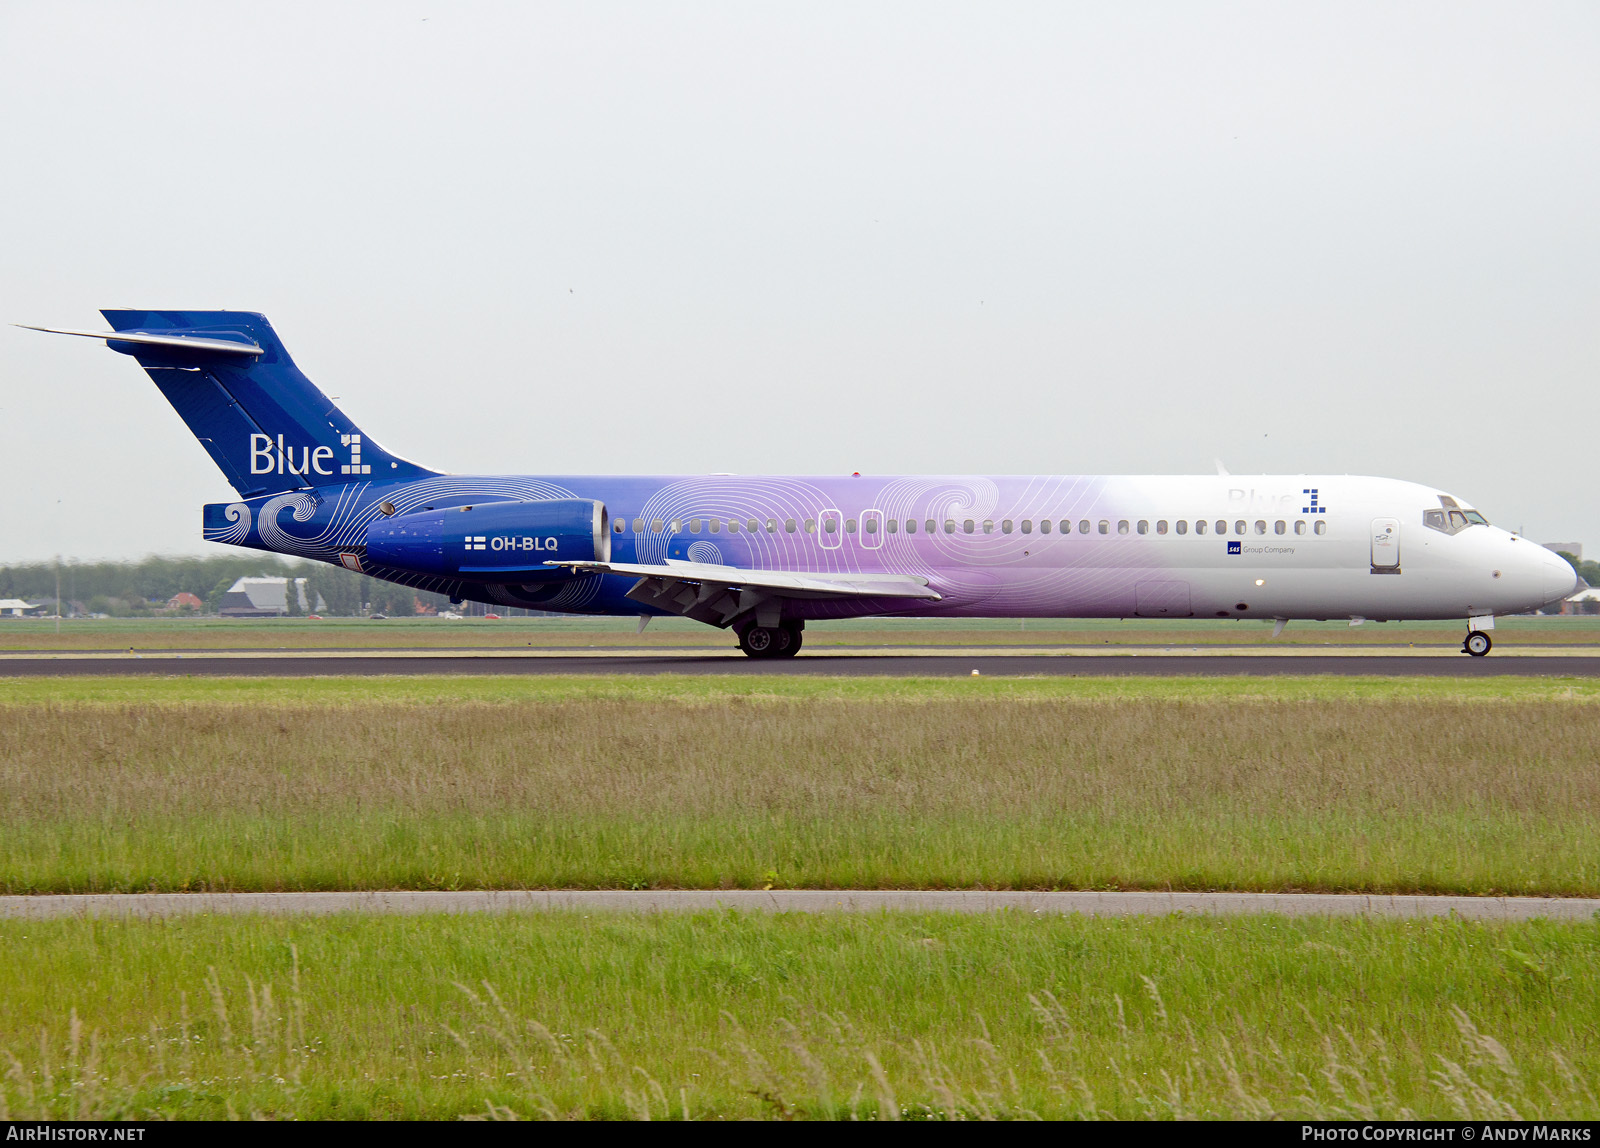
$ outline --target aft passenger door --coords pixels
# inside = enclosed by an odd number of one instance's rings
[[[1397,574],[1401,573],[1400,560],[1400,521],[1394,518],[1382,517],[1372,520],[1371,541],[1371,572],[1375,574]]]

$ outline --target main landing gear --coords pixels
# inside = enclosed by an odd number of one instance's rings
[[[1487,632],[1480,631],[1472,631],[1465,637],[1463,648],[1463,652],[1476,657],[1486,656],[1492,648],[1492,640]]]
[[[802,633],[801,624],[797,622],[787,622],[777,627],[750,626],[739,632],[740,647],[750,658],[782,658],[794,656],[802,646]]]

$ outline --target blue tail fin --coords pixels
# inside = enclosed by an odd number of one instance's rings
[[[357,427],[295,365],[264,315],[246,312],[105,310],[101,312],[114,331],[132,336],[128,342],[110,338],[107,345],[140,363],[242,497],[247,498],[304,488],[430,476],[437,473],[388,453]]]

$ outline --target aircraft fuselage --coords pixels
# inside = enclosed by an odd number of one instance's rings
[[[1465,503],[1433,488],[1398,480],[1353,476],[957,476],[821,477],[705,475],[697,476],[441,476],[398,483],[369,482],[206,507],[206,538],[343,564],[374,575],[469,600],[587,614],[666,613],[627,597],[637,577],[546,568],[557,555],[555,538],[516,524],[489,531],[479,543],[441,536],[439,550],[461,547],[460,561],[423,570],[383,565],[365,554],[367,531],[384,520],[495,503],[588,499],[604,506],[610,562],[655,566],[689,562],[754,570],[836,574],[877,572],[916,576],[939,594],[938,601],[792,600],[786,617],[819,618],[885,613],[913,616],[1460,619],[1528,611],[1573,591],[1571,566],[1544,548],[1485,522]]]

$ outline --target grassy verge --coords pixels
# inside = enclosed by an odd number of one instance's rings
[[[913,887],[1226,889],[1559,894],[1600,894],[1600,712],[1593,684],[1549,682],[1218,681],[784,681],[424,678],[380,681],[19,682],[0,712],[0,887],[9,892],[125,890],[497,887]],[[77,700],[45,702],[50,687]]]
[[[653,675],[430,675],[278,677],[95,676],[6,678],[0,661],[0,707],[82,707],[149,705],[187,707],[226,704],[274,704],[340,709],[368,704],[549,703],[576,701],[646,701],[664,704],[833,700],[927,702],[952,700],[1019,701],[1361,702],[1416,701],[1486,704],[1544,701],[1600,703],[1600,682],[1591,677],[1523,676],[1465,678],[1364,675],[1133,677],[1128,676],[948,677]]]
[[[1600,925],[1171,919],[1111,921],[995,915],[753,916],[714,914],[644,918],[564,915],[303,920],[202,918],[162,922],[1,922],[0,1117],[413,1117],[496,1116],[1175,1117],[1592,1119],[1600,1114]]]
[[[733,635],[682,619],[659,618],[640,636],[633,618],[395,619],[380,621],[357,619],[261,619],[244,621],[203,619],[68,619],[61,623],[32,619],[0,620],[0,651],[173,650],[236,649],[528,648],[609,647],[645,650],[689,646],[732,648]],[[1277,640],[1264,622],[1205,619],[1180,620],[984,619],[876,619],[811,622],[805,637],[809,648],[890,645],[973,647],[1106,645],[1171,646],[1246,645],[1296,646],[1451,645],[1460,643],[1465,626],[1454,622],[1376,623],[1353,629],[1343,622],[1296,622]],[[1501,646],[1589,646],[1600,644],[1600,616],[1501,618],[1494,637]]]

